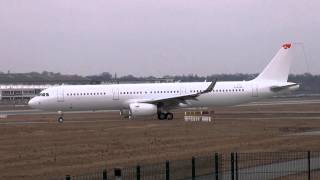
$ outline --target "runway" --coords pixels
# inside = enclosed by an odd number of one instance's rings
[[[289,120],[287,119],[296,120],[302,119],[307,120],[320,120],[320,112],[316,110],[312,110],[288,111],[269,110],[267,109],[262,111],[250,110],[232,110],[219,111],[214,114],[214,121],[225,120],[238,120],[240,121],[244,119],[249,120],[257,121],[268,120]],[[21,125],[48,124],[57,123],[55,119],[59,116],[57,112],[50,112],[33,109],[28,109],[24,110],[0,110],[0,126]],[[131,121],[128,119],[120,119],[120,116],[117,115],[118,111],[102,110],[97,111],[77,111],[65,112],[63,113],[69,116],[74,116],[71,114],[88,114],[88,116],[93,116],[89,114],[97,114],[99,113],[108,115],[106,114],[114,113],[115,119],[101,118],[103,119],[91,119],[85,120],[72,117],[71,119],[65,118],[64,123],[72,124],[73,123],[104,123],[124,121]],[[303,104],[307,105],[310,104],[310,105],[320,103],[320,99],[318,100],[313,100],[311,99],[307,100],[303,99],[299,100],[295,99],[277,100],[271,99],[273,100],[269,100],[240,105],[234,107],[245,107],[268,106],[299,105]],[[31,116],[33,115],[44,115],[53,116],[50,119],[40,120],[37,118],[32,119],[28,118],[29,119],[10,120],[9,116]]]
[[[272,106],[283,105],[291,105],[316,104],[320,104],[320,99],[315,99],[317,100],[311,99],[305,99],[297,100],[297,98],[293,98],[296,100],[292,100],[288,99],[284,100],[273,99],[255,102],[250,103],[241,105],[237,105],[236,107],[241,107],[260,106],[269,106],[274,105]],[[44,111],[33,109],[27,109],[25,110],[2,110],[0,111],[0,115],[5,115],[9,116],[14,115],[33,115],[35,114],[42,115],[57,114],[57,112],[52,112]],[[99,110],[95,111],[77,111],[63,112],[66,114],[70,114],[75,113],[73,114],[88,113],[98,113],[115,112],[119,112],[116,110]]]
[[[237,106],[260,106],[277,105],[291,105],[308,104],[320,104],[320,99],[314,100],[283,100],[278,100],[270,99],[272,100],[264,101],[254,102],[246,104],[240,105]]]
[[[9,121],[7,122],[0,122],[0,126],[3,125],[26,125],[31,124],[29,125],[36,124],[57,124],[57,122],[55,121]],[[118,122],[122,120],[68,120],[63,122],[64,123],[94,123],[103,122],[107,123],[112,122]]]

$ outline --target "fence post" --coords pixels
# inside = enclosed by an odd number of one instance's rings
[[[214,157],[215,163],[215,180],[219,180],[219,157],[218,153],[215,153],[215,159]]]
[[[170,180],[170,168],[169,161],[166,161],[166,180]]]
[[[308,153],[308,180],[311,180],[311,154],[309,150]]]
[[[196,175],[195,174],[195,157],[192,157],[192,180],[195,180]]]
[[[238,180],[239,176],[238,165],[238,154],[236,151],[235,156],[235,164],[236,176],[236,180]]]
[[[232,151],[231,156],[231,180],[234,180],[234,154]]]
[[[115,168],[114,171],[114,175],[116,180],[121,180],[122,178],[122,173],[120,168]]]
[[[140,165],[137,165],[136,170],[136,180],[140,180],[141,178],[140,169]]]
[[[66,179],[65,177],[66,180],[71,180],[71,176],[70,175],[66,175]]]
[[[105,168],[103,171],[103,175],[102,179],[105,180],[107,180],[107,170]]]

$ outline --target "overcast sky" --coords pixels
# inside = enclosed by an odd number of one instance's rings
[[[278,50],[284,42],[303,42],[308,58],[307,64],[302,52],[297,53],[292,69],[292,73],[300,73],[309,72],[320,75],[320,0],[166,0],[0,0],[0,71],[22,72],[39,71],[44,70],[63,73],[87,75],[105,72],[117,73],[121,75],[131,74],[139,76],[150,75],[159,76],[166,75],[193,74],[207,75],[221,73],[256,73],[261,71]]]

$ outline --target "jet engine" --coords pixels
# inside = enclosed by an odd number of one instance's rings
[[[129,105],[130,109],[130,112],[133,117],[138,116],[149,116],[153,115],[157,113],[157,106],[153,104],[143,103],[133,103]]]

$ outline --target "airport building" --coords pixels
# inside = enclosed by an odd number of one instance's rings
[[[2,104],[24,104],[28,102],[29,100],[30,99],[38,94],[43,90],[52,86],[54,85],[0,85],[0,100]]]
[[[33,97],[39,94],[43,90],[50,87],[59,85],[64,84],[90,84],[92,83],[90,79],[79,76],[73,75],[63,75],[46,72],[44,73],[25,73],[9,74],[11,73],[3,74],[5,73],[0,74],[0,104],[25,104]]]

